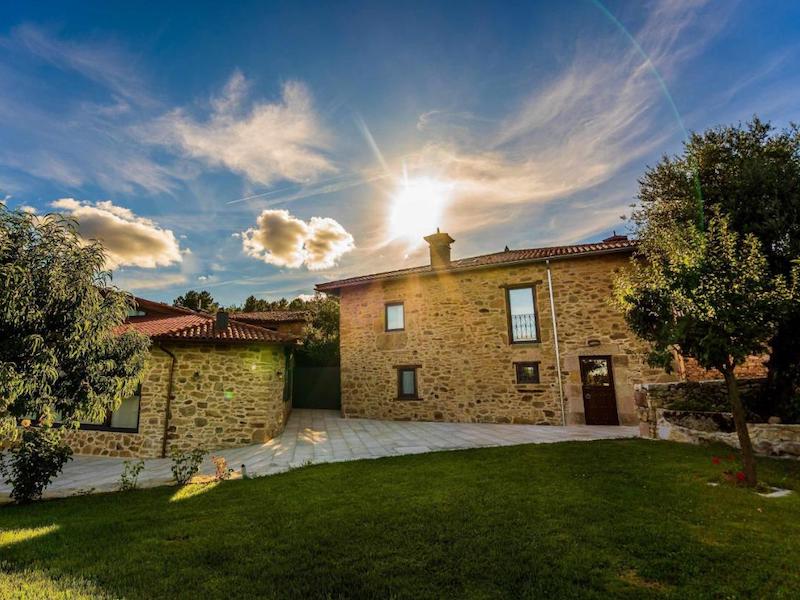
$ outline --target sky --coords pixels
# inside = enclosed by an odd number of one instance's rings
[[[454,237],[454,258],[521,248],[597,241],[614,231],[624,233],[640,176],[663,155],[679,152],[688,132],[747,121],[755,114],[781,128],[800,119],[800,1],[788,0],[696,0],[516,2],[183,2],[9,2],[0,4],[0,196],[8,208],[72,216],[82,237],[103,241],[114,284],[144,297],[169,302],[189,289],[207,289],[223,305],[239,304],[249,295],[273,300],[313,293],[314,283],[428,263],[428,249],[421,237],[439,228]]]

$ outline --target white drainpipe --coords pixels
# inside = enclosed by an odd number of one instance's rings
[[[561,409],[562,417],[562,426],[566,426],[566,419],[564,395],[560,358],[560,353],[558,339],[557,322],[554,301],[552,279],[549,258],[546,262],[549,295],[553,332],[553,336],[555,353],[557,376]]]

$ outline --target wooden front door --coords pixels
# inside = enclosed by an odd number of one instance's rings
[[[579,358],[585,414],[585,421],[587,425],[619,425],[618,417],[611,360],[610,356],[586,356]]]

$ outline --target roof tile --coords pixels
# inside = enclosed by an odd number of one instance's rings
[[[131,329],[138,331],[156,340],[191,341],[210,341],[224,343],[268,342],[279,343],[291,342],[295,339],[291,336],[250,324],[229,320],[228,327],[222,331],[216,331],[215,326],[215,318],[199,314],[192,314],[162,319],[129,323],[120,327],[117,331],[122,332]]]
[[[334,291],[340,288],[358,285],[379,280],[394,279],[412,275],[423,275],[433,273],[461,271],[473,268],[506,265],[518,263],[532,262],[549,259],[627,251],[632,251],[636,246],[637,240],[613,239],[612,241],[551,247],[511,250],[461,259],[453,260],[448,268],[433,269],[428,265],[374,274],[360,276],[315,285],[318,291]]]

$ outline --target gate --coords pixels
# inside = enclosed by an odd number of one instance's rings
[[[340,375],[340,368],[328,366],[306,366],[295,364],[293,372],[292,403],[293,408],[328,409],[338,410],[341,406]]]

